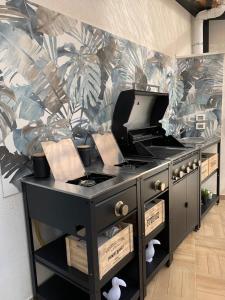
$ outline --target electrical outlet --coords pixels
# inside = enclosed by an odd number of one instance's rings
[[[196,123],[196,130],[205,130],[206,126],[206,124],[204,123]]]
[[[196,114],[196,120],[197,122],[201,122],[206,120],[206,118],[205,114]]]

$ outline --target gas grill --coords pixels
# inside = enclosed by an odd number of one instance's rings
[[[151,158],[155,159],[168,160],[174,165],[172,178],[175,182],[197,168],[198,168],[200,163],[195,148],[187,147],[171,135],[167,135],[160,122],[163,118],[169,103],[169,98],[168,94],[164,93],[149,92],[133,90],[122,91],[120,94],[115,107],[112,124],[112,131],[124,157],[139,159]],[[185,161],[185,166],[181,163]]]
[[[160,122],[163,118],[169,103],[169,95],[165,93],[148,92],[132,90],[124,91],[120,94],[115,107],[112,124],[112,131],[122,153],[125,158],[136,159],[144,159],[146,158],[166,160],[170,161],[171,166],[169,173],[169,195],[171,211],[172,215],[170,225],[170,235],[171,251],[175,250],[176,248],[186,235],[194,229],[198,228],[200,220],[199,213],[199,181],[200,157],[198,149],[194,147],[187,147],[171,135],[167,135]]]
[[[121,93],[116,104],[113,116],[112,129],[113,133],[124,156],[145,156],[163,159],[170,159],[186,151],[185,146],[172,136],[166,136],[166,133],[159,122],[163,117],[168,106],[169,100],[168,94],[129,90]]]

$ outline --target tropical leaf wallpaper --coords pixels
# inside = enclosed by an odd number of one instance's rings
[[[203,88],[205,78],[212,89],[211,94],[217,102],[217,110],[209,107],[207,111],[211,118],[211,114],[217,118],[219,127],[220,121],[221,91],[221,75],[218,71],[218,67],[222,64],[222,56],[217,62],[217,57],[190,59],[176,60],[127,40],[115,36],[110,33],[52,11],[26,0],[5,0],[0,2],[0,162],[2,175],[5,181],[19,188],[19,181],[21,177],[32,172],[32,165],[29,158],[32,154],[42,151],[40,142],[47,139],[56,141],[68,137],[73,137],[78,145],[88,138],[88,133],[100,130],[110,130],[112,113],[120,91],[131,88],[135,85],[137,89],[147,90],[151,84],[157,90],[170,93],[171,104],[163,124],[167,131],[176,134],[183,125],[191,127],[183,121],[183,117],[186,113],[190,114],[190,104],[199,106],[203,110],[208,105],[207,90]],[[208,128],[210,135],[217,129],[210,124]],[[198,96],[198,104],[194,104],[194,95]],[[178,119],[174,116],[178,112]],[[194,136],[197,131],[193,130]],[[213,72],[217,73],[215,78]]]
[[[174,66],[174,76],[169,83],[170,105],[162,123],[165,129],[167,127],[167,133],[178,137],[181,135],[208,138],[216,135],[219,136],[221,128],[222,91],[223,79],[223,74],[224,54],[216,54],[214,55],[201,56],[186,58],[180,58]]]

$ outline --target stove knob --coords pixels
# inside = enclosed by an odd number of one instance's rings
[[[185,172],[186,170],[186,166],[184,165],[181,166],[181,171]]]
[[[129,210],[129,209],[128,205],[125,204],[121,201],[120,201],[116,203],[115,208],[115,215],[118,216],[126,216],[128,214]]]
[[[198,168],[198,165],[200,168],[201,164],[201,160],[194,159],[194,162]]]
[[[197,164],[195,163],[192,164],[192,168],[194,171],[197,167]]]
[[[173,172],[173,176],[176,177],[178,177],[179,173],[179,169],[175,169]]]
[[[191,168],[188,166],[187,166],[185,171],[186,171],[187,174],[191,172]]]
[[[182,171],[179,171],[179,178],[184,178],[182,177],[186,174]]]
[[[189,162],[188,165],[190,168],[191,169],[193,169],[193,165],[197,163],[193,162]]]
[[[157,180],[154,184],[155,190],[158,190],[162,192],[166,189],[166,184],[165,183],[160,181],[161,180]]]

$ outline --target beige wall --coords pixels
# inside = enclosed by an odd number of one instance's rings
[[[3,199],[3,194],[1,176],[0,172],[0,300],[28,300],[28,297],[31,296],[32,291],[31,284],[30,269],[28,257],[28,252],[27,239],[25,225],[25,220],[22,196],[20,193]]]
[[[71,0],[32,0],[36,3],[85,22],[142,45],[169,55],[187,55],[191,53],[191,15],[174,0]]]
[[[221,139],[221,165],[220,163],[221,169],[221,178],[220,183],[221,185],[220,190],[220,194],[225,195],[225,158],[225,85],[224,83],[223,86],[223,94],[222,111],[222,122]],[[224,73],[223,82],[225,83],[225,62],[224,65]],[[224,38],[225,40],[225,36],[224,34]]]
[[[225,20],[218,20],[216,21],[210,21],[209,30],[209,51],[212,52],[225,52]]]

